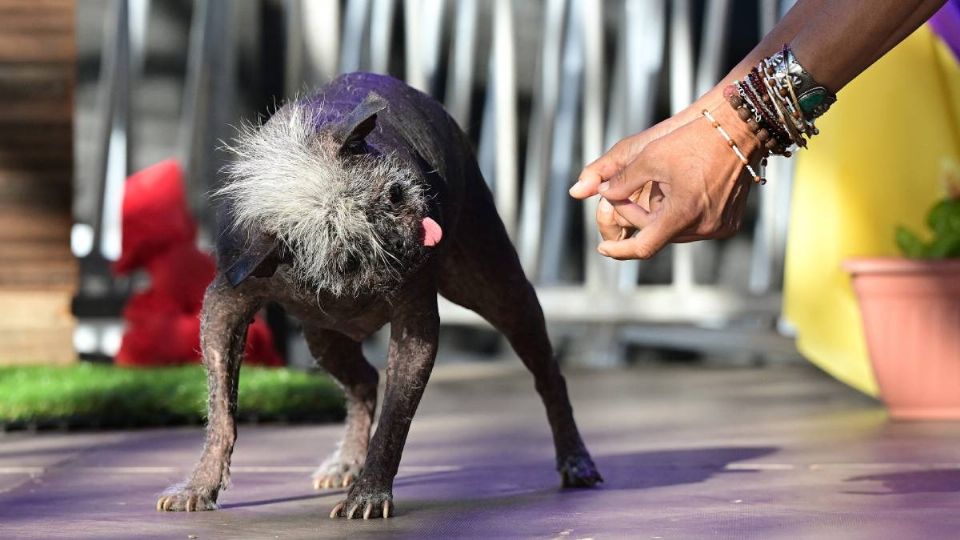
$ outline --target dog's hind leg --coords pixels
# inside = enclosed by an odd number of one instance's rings
[[[348,487],[360,476],[366,458],[377,399],[378,372],[364,357],[359,343],[337,332],[304,324],[304,334],[311,352],[318,362],[344,389],[347,399],[346,432],[336,451],[324,460],[312,476],[315,489],[337,488]]]
[[[201,320],[201,348],[208,381],[208,418],[205,443],[201,458],[186,481],[168,488],[157,501],[157,511],[194,511],[215,509],[218,494],[229,483],[229,465],[236,437],[236,425],[237,393],[240,365],[245,345],[247,328],[261,302],[246,285],[234,288],[220,274],[205,292]]]
[[[470,208],[460,218],[460,223],[443,262],[440,279],[440,293],[446,298],[479,314],[505,335],[520,358],[535,378],[535,386],[544,403],[554,439],[558,469],[563,485],[570,487],[591,486],[603,481],[578,433],[564,380],[547,335],[543,313],[535,292],[525,276],[515,251],[497,214],[490,193],[483,184],[479,183],[483,191],[468,197]]]

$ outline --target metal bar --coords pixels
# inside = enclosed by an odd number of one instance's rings
[[[760,36],[764,36],[772,30],[780,16],[778,12],[778,0],[759,0],[758,5],[759,15],[758,19]]]
[[[690,0],[673,0],[671,15],[670,46],[670,99],[671,111],[675,114],[692,103],[694,77],[692,43],[692,8]],[[672,246],[673,252],[673,284],[679,290],[689,290],[694,284],[694,253],[692,244],[676,244]]]
[[[583,67],[582,26],[576,22],[580,12],[571,4],[564,21],[565,29],[563,50],[561,60],[561,78],[558,103],[555,118],[555,127],[550,145],[550,168],[547,191],[544,218],[540,272],[538,281],[545,284],[554,285],[560,281],[571,217],[568,202],[569,172],[572,167],[580,117],[577,113],[581,97]]]
[[[371,71],[379,73],[389,73],[390,50],[393,34],[393,26],[396,9],[396,0],[374,0],[371,9],[370,54]]]
[[[447,109],[451,115],[465,131],[470,125],[471,108],[475,63],[475,52],[477,33],[477,16],[478,8],[476,0],[461,0],[455,4],[455,29],[453,33],[453,52],[450,58],[449,75],[447,82],[446,101]]]
[[[126,18],[123,12],[125,4],[124,0],[115,0],[110,4],[108,16],[104,19],[104,37],[102,45],[100,74],[98,83],[97,110],[100,114],[99,131],[99,147],[97,153],[98,160],[94,173],[95,191],[97,199],[91,219],[91,231],[92,241],[89,256],[100,257],[103,234],[103,219],[105,207],[106,182],[110,152],[110,142],[113,124],[116,78],[115,74],[118,68],[118,42],[121,38],[119,30]]]
[[[301,8],[302,20],[302,43],[306,59],[307,81],[314,86],[319,86],[335,77],[338,71],[338,65],[340,41],[340,0],[311,0],[304,3]]]
[[[445,0],[421,0],[422,35],[419,44],[419,50],[414,52],[420,55],[421,68],[423,72],[424,87],[429,94],[434,95],[437,90],[436,79],[443,43],[443,23],[445,19],[445,11],[447,3]]]
[[[665,0],[625,0],[620,30],[623,45],[621,56],[624,74],[623,79],[624,87],[619,98],[610,98],[623,102],[623,113],[617,117],[611,109],[607,138],[608,147],[624,137],[650,127],[653,122],[657,90],[664,63],[666,34],[666,9]],[[625,261],[620,264],[618,283],[620,290],[629,291],[636,287],[644,263],[640,261]],[[636,24],[642,24],[643,31],[635,31]],[[615,125],[620,131],[612,131]]]
[[[518,237],[519,256],[528,275],[535,276],[539,273],[539,255],[541,247],[543,216],[546,201],[549,178],[551,141],[553,136],[560,85],[560,70],[564,17],[567,0],[547,0],[544,12],[544,29],[539,61],[539,82],[533,95],[532,112],[528,132],[528,143]]]
[[[513,11],[511,0],[497,0],[494,5],[493,22],[494,39],[493,50],[495,70],[493,83],[494,87],[496,111],[496,180],[495,199],[497,207],[507,231],[511,238],[515,237],[518,187],[517,166],[518,168],[517,143],[516,76],[515,41]]]
[[[551,286],[538,288],[538,297],[548,321],[559,323],[594,323],[630,325],[634,324],[655,323],[687,324],[694,323],[713,328],[722,327],[731,321],[739,319],[750,319],[773,322],[779,312],[781,297],[778,292],[764,295],[744,295],[742,291],[712,286],[695,286],[685,291],[679,291],[673,286],[651,286],[643,286],[643,301],[628,302],[619,291],[590,291],[578,286]],[[441,298],[440,303],[442,320],[445,324],[486,325],[482,318],[470,311]]]
[[[363,61],[363,49],[365,41],[365,33],[370,12],[370,0],[348,0],[345,6],[344,15],[340,68],[344,72],[351,72],[361,70]]]
[[[618,334],[618,339],[632,343],[641,343],[646,346],[672,347],[708,351],[714,354],[720,351],[748,351],[752,354],[791,356],[797,356],[795,340],[769,331],[768,327],[759,325],[751,328],[729,328],[715,329],[684,325],[633,325],[623,327]]]
[[[731,0],[709,0],[706,7],[696,80],[695,95],[700,96],[707,92],[720,80],[724,53],[728,35],[729,17],[732,8]]]
[[[220,136],[227,133],[223,130],[231,120],[233,104],[235,59],[233,41],[233,4],[226,0],[198,0],[192,24],[188,56],[188,67],[184,95],[184,107],[181,122],[181,153],[191,207],[196,215],[202,216],[202,223],[207,232],[213,231],[215,216],[210,212],[203,211],[207,208],[207,194],[215,183],[223,156],[215,152]]]
[[[575,0],[574,5],[579,7],[580,21],[583,31],[584,60],[582,82],[583,86],[581,162],[590,161],[600,156],[604,150],[604,53],[603,49],[604,29],[603,4],[598,0]],[[596,289],[614,282],[617,271],[614,262],[601,256],[596,253],[597,236],[595,232],[584,235],[583,251],[585,274],[585,284],[588,289]],[[595,231],[595,220],[598,198],[592,197],[583,203],[583,220],[585,231]],[[575,169],[568,172],[575,174]]]
[[[130,8],[128,0],[119,0],[115,13],[115,31],[111,44],[114,49],[109,59],[113,64],[107,68],[107,73],[110,77],[110,96],[104,105],[110,109],[107,117],[109,121],[103,167],[103,188],[98,219],[100,228],[95,230],[95,240],[101,256],[108,260],[115,260],[119,258],[121,250],[120,216],[123,193],[123,186],[130,169],[129,125],[130,101]]]
[[[130,88],[135,88],[135,84],[142,77],[146,53],[149,23],[149,13],[151,5],[151,0],[130,0],[129,13],[130,53],[130,71],[132,83]]]
[[[773,285],[777,265],[775,261],[777,236],[776,231],[777,192],[782,186],[781,174],[789,176],[789,164],[773,158],[765,173],[769,184],[758,192],[758,217],[753,233],[753,242],[751,248],[750,272],[748,286],[750,291],[755,294],[769,291]],[[759,34],[764,35],[771,31],[778,19],[777,0],[759,0],[758,5],[759,13]]]
[[[296,96],[303,84],[304,78],[304,31],[303,0],[285,0],[285,55],[284,88],[285,98],[290,99]],[[200,39],[194,34],[200,31],[195,24],[191,30],[191,44],[188,53],[189,62],[189,52],[194,48],[194,42]]]
[[[421,17],[424,0],[404,0],[405,44],[405,52],[406,68],[405,79],[408,84],[422,91],[427,91],[428,82],[425,75],[423,63],[423,57],[420,53],[421,49],[421,41],[423,29]]]
[[[103,38],[101,47],[100,68],[97,90],[97,101],[96,110],[99,117],[96,149],[94,153],[97,159],[92,176],[94,195],[96,199],[89,225],[90,236],[89,249],[82,249],[86,246],[75,246],[81,249],[74,254],[85,260],[102,258],[103,221],[106,199],[107,172],[109,167],[110,142],[113,125],[114,107],[117,80],[115,74],[118,68],[118,43],[122,21],[126,19],[123,15],[124,4],[122,0],[113,0],[107,7],[108,11],[104,19]]]

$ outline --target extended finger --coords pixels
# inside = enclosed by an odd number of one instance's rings
[[[617,143],[606,153],[586,166],[581,172],[576,183],[569,190],[570,195],[579,199],[587,198],[597,194],[597,190],[600,184],[618,173],[626,163],[624,161],[624,151],[623,143]]]

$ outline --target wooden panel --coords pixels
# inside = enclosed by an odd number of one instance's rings
[[[63,35],[57,32],[33,31],[31,32],[0,32],[0,62],[17,63],[42,62],[67,62],[73,60],[75,56],[73,37]]]
[[[0,206],[0,243],[46,240],[59,243],[64,249],[69,249],[69,238],[72,221],[68,214],[44,212],[39,210],[33,211],[19,207],[12,209],[6,209]]]
[[[0,326],[0,365],[45,364],[64,364],[76,361],[76,354],[73,346],[72,333],[73,325],[68,323],[63,325],[49,325],[43,328],[21,329],[10,329]]]
[[[77,278],[77,264],[70,251],[70,242],[73,163],[73,94],[75,66],[74,5],[73,0],[0,0],[0,93],[5,103],[0,109],[0,363],[55,363],[73,361],[75,357],[72,344],[73,322],[70,305]]]
[[[19,291],[0,291],[0,305],[5,306],[0,312],[0,326],[19,329],[42,328],[52,323],[58,325],[64,325],[71,322],[70,305],[70,298],[64,296],[61,291],[50,291],[43,289],[27,289]]]

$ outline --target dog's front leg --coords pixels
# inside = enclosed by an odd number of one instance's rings
[[[157,501],[157,510],[169,511],[215,510],[219,491],[225,488],[229,479],[229,466],[236,436],[237,385],[248,325],[259,306],[259,301],[242,287],[233,288],[219,275],[206,291],[203,304],[201,326],[201,348],[208,381],[208,418],[205,444],[199,461],[186,481],[168,488]]]
[[[349,491],[346,498],[333,509],[330,516],[353,518],[389,517],[393,512],[392,487],[410,425],[426,385],[435,360],[439,328],[435,289],[419,294],[397,307],[391,321],[391,338],[384,397],[378,425],[371,441],[363,472]]]

